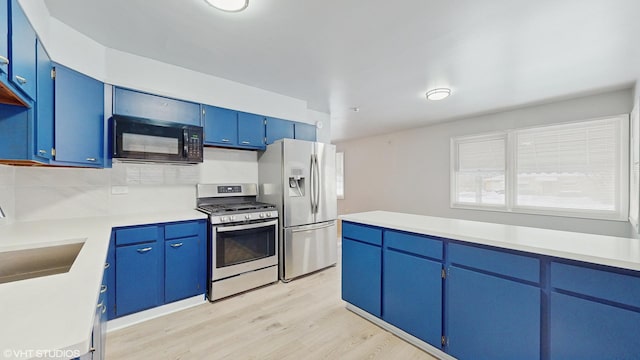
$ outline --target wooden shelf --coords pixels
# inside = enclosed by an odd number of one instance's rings
[[[28,104],[18,96],[5,85],[0,81],[0,103],[5,104],[19,106],[30,107],[30,105]]]

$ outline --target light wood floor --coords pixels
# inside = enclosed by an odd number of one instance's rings
[[[345,309],[344,303],[340,298],[340,270],[338,266],[285,284],[280,283],[217,302],[204,304],[120,330],[109,333],[107,337],[107,360],[148,359],[160,360],[169,359],[296,359],[435,359],[419,349]]]

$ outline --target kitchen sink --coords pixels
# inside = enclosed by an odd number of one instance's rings
[[[67,244],[2,252],[0,252],[0,284],[68,272],[73,264],[84,244],[84,241]]]

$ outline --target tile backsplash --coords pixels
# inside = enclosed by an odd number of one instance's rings
[[[183,165],[128,163],[114,162],[112,169],[22,167],[0,166],[0,204],[8,217],[0,220],[0,225],[15,221],[32,221],[50,219],[72,218],[192,209],[195,208],[195,184],[203,182],[258,182],[257,152],[227,149],[205,148],[203,164],[187,166]]]

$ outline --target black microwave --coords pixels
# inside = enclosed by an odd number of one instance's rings
[[[113,158],[124,160],[145,161],[175,163],[203,163],[203,128],[199,126],[188,125],[119,115],[114,115],[112,119],[113,149]]]

